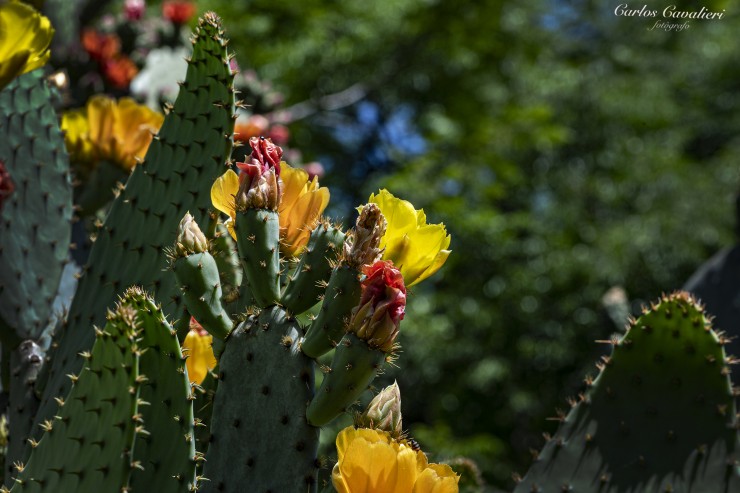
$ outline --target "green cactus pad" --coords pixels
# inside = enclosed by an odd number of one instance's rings
[[[142,384],[140,392],[141,399],[147,405],[141,405],[139,410],[147,433],[137,438],[134,450],[134,459],[143,469],[134,471],[130,482],[131,492],[150,491],[160,493],[188,493],[195,484],[195,468],[194,417],[190,386],[181,349],[174,330],[166,320],[163,312],[147,295],[137,288],[127,290],[123,298],[122,304],[136,309],[136,321],[139,334],[138,344],[145,350],[141,356],[139,365]]]
[[[205,454],[208,447],[208,440],[210,433],[211,421],[215,397],[218,385],[218,377],[217,379],[218,366],[213,370],[208,372],[204,380],[200,385],[193,388],[193,393],[195,400],[193,403],[195,418],[197,422],[195,429],[196,448],[200,453]]]
[[[351,333],[347,333],[337,346],[331,365],[331,370],[325,375],[319,390],[309,406],[307,412],[307,420],[315,426],[324,426],[349,408],[368,387],[380,371],[387,355],[382,351],[370,348],[365,342]]]
[[[242,284],[243,278],[243,272],[237,251],[236,243],[229,234],[225,227],[220,222],[217,226],[217,233],[210,243],[210,251],[216,261],[221,281],[223,296],[222,300],[226,306],[238,299],[239,295],[239,289]]]
[[[68,158],[53,106],[53,95],[48,86],[42,70],[36,70],[14,79],[0,94],[0,173],[7,174],[14,188],[8,197],[0,197],[0,339],[10,347],[14,347],[23,339],[36,339],[46,329],[64,265],[66,261],[71,234],[72,194]]]
[[[154,138],[143,163],[135,168],[125,187],[114,202],[104,225],[100,228],[87,265],[70,309],[68,326],[61,338],[60,349],[54,361],[39,413],[39,420],[49,419],[56,410],[55,397],[66,394],[68,388],[64,375],[78,371],[83,364],[77,354],[89,349],[94,341],[90,326],[102,322],[106,309],[127,286],[138,284],[154,294],[163,304],[168,315],[179,315],[181,301],[173,275],[165,270],[167,260],[164,249],[175,242],[178,223],[186,212],[190,211],[198,223],[206,224],[210,202],[210,189],[215,179],[223,173],[232,148],[234,102],[233,75],[229,66],[225,40],[220,29],[220,19],[208,12],[200,21],[194,37],[194,46],[186,77],[173,108],[166,117],[158,135]]]
[[[221,339],[225,339],[232,328],[232,322],[221,304],[222,293],[218,268],[215,260],[209,252],[202,252],[175,259],[172,264],[173,270],[183,294],[184,303],[190,313],[210,334]]]
[[[601,373],[567,416],[563,416],[559,431],[547,443],[525,478],[517,486],[515,493],[572,491],[576,492],[621,493],[654,492],[728,493],[740,491],[740,482],[735,463],[738,457],[738,441],[735,409],[722,343],[714,332],[702,310],[687,293],[677,293],[662,299],[630,326],[625,336],[614,344],[612,355],[604,360]]]
[[[335,268],[332,273],[325,293],[319,314],[309,328],[305,338],[302,342],[302,351],[307,355],[313,358],[317,358],[331,350],[343,336],[353,308],[358,305],[361,292],[360,275],[354,268],[344,265]]]
[[[243,212],[237,212],[235,226],[238,241],[237,245],[249,289],[256,303],[261,307],[267,307],[277,302],[280,298],[280,266],[279,243],[279,217],[276,211],[260,209],[248,209]]]
[[[138,412],[140,384],[138,363],[139,353],[136,344],[136,311],[130,307],[120,306],[108,315],[108,322],[103,330],[96,333],[96,340],[91,353],[84,353],[87,363],[79,375],[74,377],[75,382],[56,417],[41,424],[47,429],[38,443],[34,448],[28,462],[19,474],[11,491],[15,493],[34,493],[63,492],[96,493],[103,491],[120,491],[128,486],[133,460],[134,435],[141,430]]]
[[[337,257],[342,247],[344,239],[344,234],[339,228],[323,221],[312,232],[306,250],[301,257],[293,276],[289,279],[289,283],[285,289],[280,303],[293,314],[300,314],[306,311],[320,301],[320,297],[324,292],[322,284],[328,281],[332,272],[332,265],[336,263]]]
[[[231,335],[219,363],[220,373],[211,426],[211,437],[203,474],[208,480],[198,490],[207,493],[240,493],[244,491],[286,493],[316,492],[318,467],[316,461],[319,436],[319,429],[308,425],[305,416],[306,405],[313,395],[313,363],[297,350],[296,342],[302,331],[295,320],[287,318],[283,308],[273,307],[262,312],[257,320],[253,318],[240,325]]]

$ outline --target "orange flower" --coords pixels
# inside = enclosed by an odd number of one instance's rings
[[[120,55],[108,60],[104,63],[103,72],[105,77],[112,86],[118,89],[124,89],[128,87],[135,76],[138,74],[139,70],[135,63],[126,55]]]
[[[106,34],[100,33],[93,29],[84,29],[82,33],[81,39],[83,47],[92,59],[101,62],[109,60],[118,54],[120,50],[120,39],[114,34]]]
[[[178,25],[184,24],[190,20],[196,13],[196,7],[194,3],[182,0],[173,0],[169,1],[165,1],[162,6],[163,17],[168,20]]]

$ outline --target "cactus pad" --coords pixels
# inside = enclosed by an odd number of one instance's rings
[[[240,325],[230,336],[219,364],[220,374],[211,425],[211,437],[203,475],[208,479],[200,489],[204,492],[239,493],[243,491],[293,493],[316,492],[318,467],[316,463],[319,429],[308,425],[303,411],[313,394],[313,366],[311,361],[296,349],[300,328],[294,319],[288,319],[283,309],[274,307],[262,312],[258,319],[252,318]]]
[[[0,92],[0,334],[4,343],[13,347],[23,339],[37,339],[46,328],[67,254],[71,235],[72,195],[68,158],[53,106],[53,95],[43,75],[43,70],[36,70],[18,77]]]
[[[722,342],[712,330],[702,310],[687,293],[677,293],[662,299],[632,324],[624,337],[614,343],[612,355],[604,360],[601,373],[567,416],[563,416],[559,431],[546,445],[525,478],[517,487],[516,493],[578,491],[605,493],[660,492],[727,493],[740,491],[740,484],[735,463],[739,454],[735,410]]]
[[[27,464],[22,468],[11,491],[16,493],[68,492],[93,493],[103,491],[120,491],[128,486],[133,460],[132,454],[135,434],[142,430],[138,413],[140,381],[138,371],[139,351],[135,343],[136,333],[136,312],[130,307],[120,306],[108,315],[108,322],[102,331],[96,331],[96,341],[91,353],[82,353],[87,362],[80,375],[70,377],[75,382],[70,393],[61,405],[57,417],[42,423],[45,433],[33,450]]]
[[[180,300],[173,275],[163,270],[168,262],[163,249],[174,243],[178,222],[187,211],[191,211],[197,222],[206,223],[212,182],[222,173],[232,148],[234,100],[233,77],[218,17],[208,12],[200,21],[194,37],[193,55],[189,63],[186,77],[173,108],[165,118],[159,133],[151,143],[143,163],[135,168],[125,187],[114,202],[105,223],[99,230],[70,311],[68,326],[60,341],[60,349],[54,361],[39,413],[39,420],[50,419],[56,408],[54,397],[66,394],[65,375],[79,370],[82,364],[77,354],[92,347],[93,337],[90,327],[103,319],[106,309],[127,286],[137,284],[156,294],[157,299],[163,302],[168,314],[179,314]]]

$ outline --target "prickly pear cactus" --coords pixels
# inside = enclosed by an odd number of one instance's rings
[[[319,429],[308,424],[305,415],[306,406],[313,396],[313,362],[299,351],[298,344],[302,331],[295,319],[290,318],[282,308],[275,306],[242,323],[232,334],[219,363],[219,381],[211,424],[211,435],[203,474],[208,480],[200,489],[205,492],[242,492],[247,487],[253,491],[296,492],[315,492],[317,488],[317,456]],[[239,450],[238,460],[233,460],[234,450]]]
[[[200,21],[194,39],[193,55],[190,59],[186,78],[173,108],[166,117],[158,135],[154,138],[143,163],[136,168],[114,203],[104,225],[100,228],[88,262],[69,313],[68,325],[58,339],[59,349],[55,357],[37,421],[51,418],[57,406],[53,398],[67,394],[66,374],[78,371],[82,363],[77,355],[91,347],[94,338],[90,327],[104,318],[106,307],[111,305],[118,294],[131,285],[139,285],[155,293],[158,299],[163,301],[169,314],[179,315],[179,297],[173,276],[165,271],[167,261],[164,249],[174,242],[178,220],[189,210],[204,224],[210,202],[210,188],[216,177],[222,173],[232,148],[234,101],[233,77],[219,19],[214,13],[208,13]]]
[[[4,343],[14,348],[21,339],[37,339],[48,325],[52,306],[68,251],[71,232],[72,196],[68,157],[52,103],[54,98],[41,69],[19,76],[0,92],[0,173],[4,188],[8,187],[9,193],[0,195],[0,334]]]
[[[144,432],[138,410],[141,403],[139,396],[142,381],[139,374],[139,350],[135,342],[137,336],[135,311],[129,306],[120,306],[108,316],[108,322],[102,330],[96,330],[96,342],[92,350],[81,355],[87,363],[80,374],[68,376],[73,383],[71,392],[66,398],[58,400],[60,414],[41,423],[45,434],[37,443],[33,442],[33,451],[27,464],[21,468],[11,491],[15,493],[62,491],[92,492],[97,491],[120,491],[128,487],[133,461],[135,434]]]
[[[192,491],[196,484],[195,473],[196,460],[192,399],[185,364],[175,332],[167,322],[161,309],[138,287],[126,291],[117,307],[107,315],[108,321],[103,330],[96,329],[96,341],[92,350],[81,355],[87,363],[79,375],[69,375],[73,385],[68,397],[57,400],[60,407],[58,416],[42,423],[44,434],[38,442],[32,441],[32,452],[27,464],[20,467],[12,492],[76,491],[80,492],[121,491],[154,491],[172,493]]]
[[[739,455],[736,411],[728,374],[727,359],[722,346],[724,341],[713,330],[701,307],[687,293],[677,293],[661,299],[632,324],[624,337],[614,341],[612,356],[604,359],[600,375],[589,383],[589,389],[562,422],[558,431],[548,442],[514,493],[578,491],[605,493],[656,492],[726,493],[740,491],[740,478],[736,466]]]

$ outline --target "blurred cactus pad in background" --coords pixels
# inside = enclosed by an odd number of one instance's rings
[[[240,4],[218,0],[31,1],[0,2],[0,491],[19,493],[217,492],[296,493],[559,493],[732,493],[740,491],[740,448],[732,356],[740,332],[732,202],[738,187],[738,66],[734,41],[739,15],[693,24],[685,33],[655,30],[585,2],[467,2],[465,6],[408,0],[384,4],[303,2],[287,7],[260,0]],[[730,8],[718,0],[704,8],[720,12]]]

